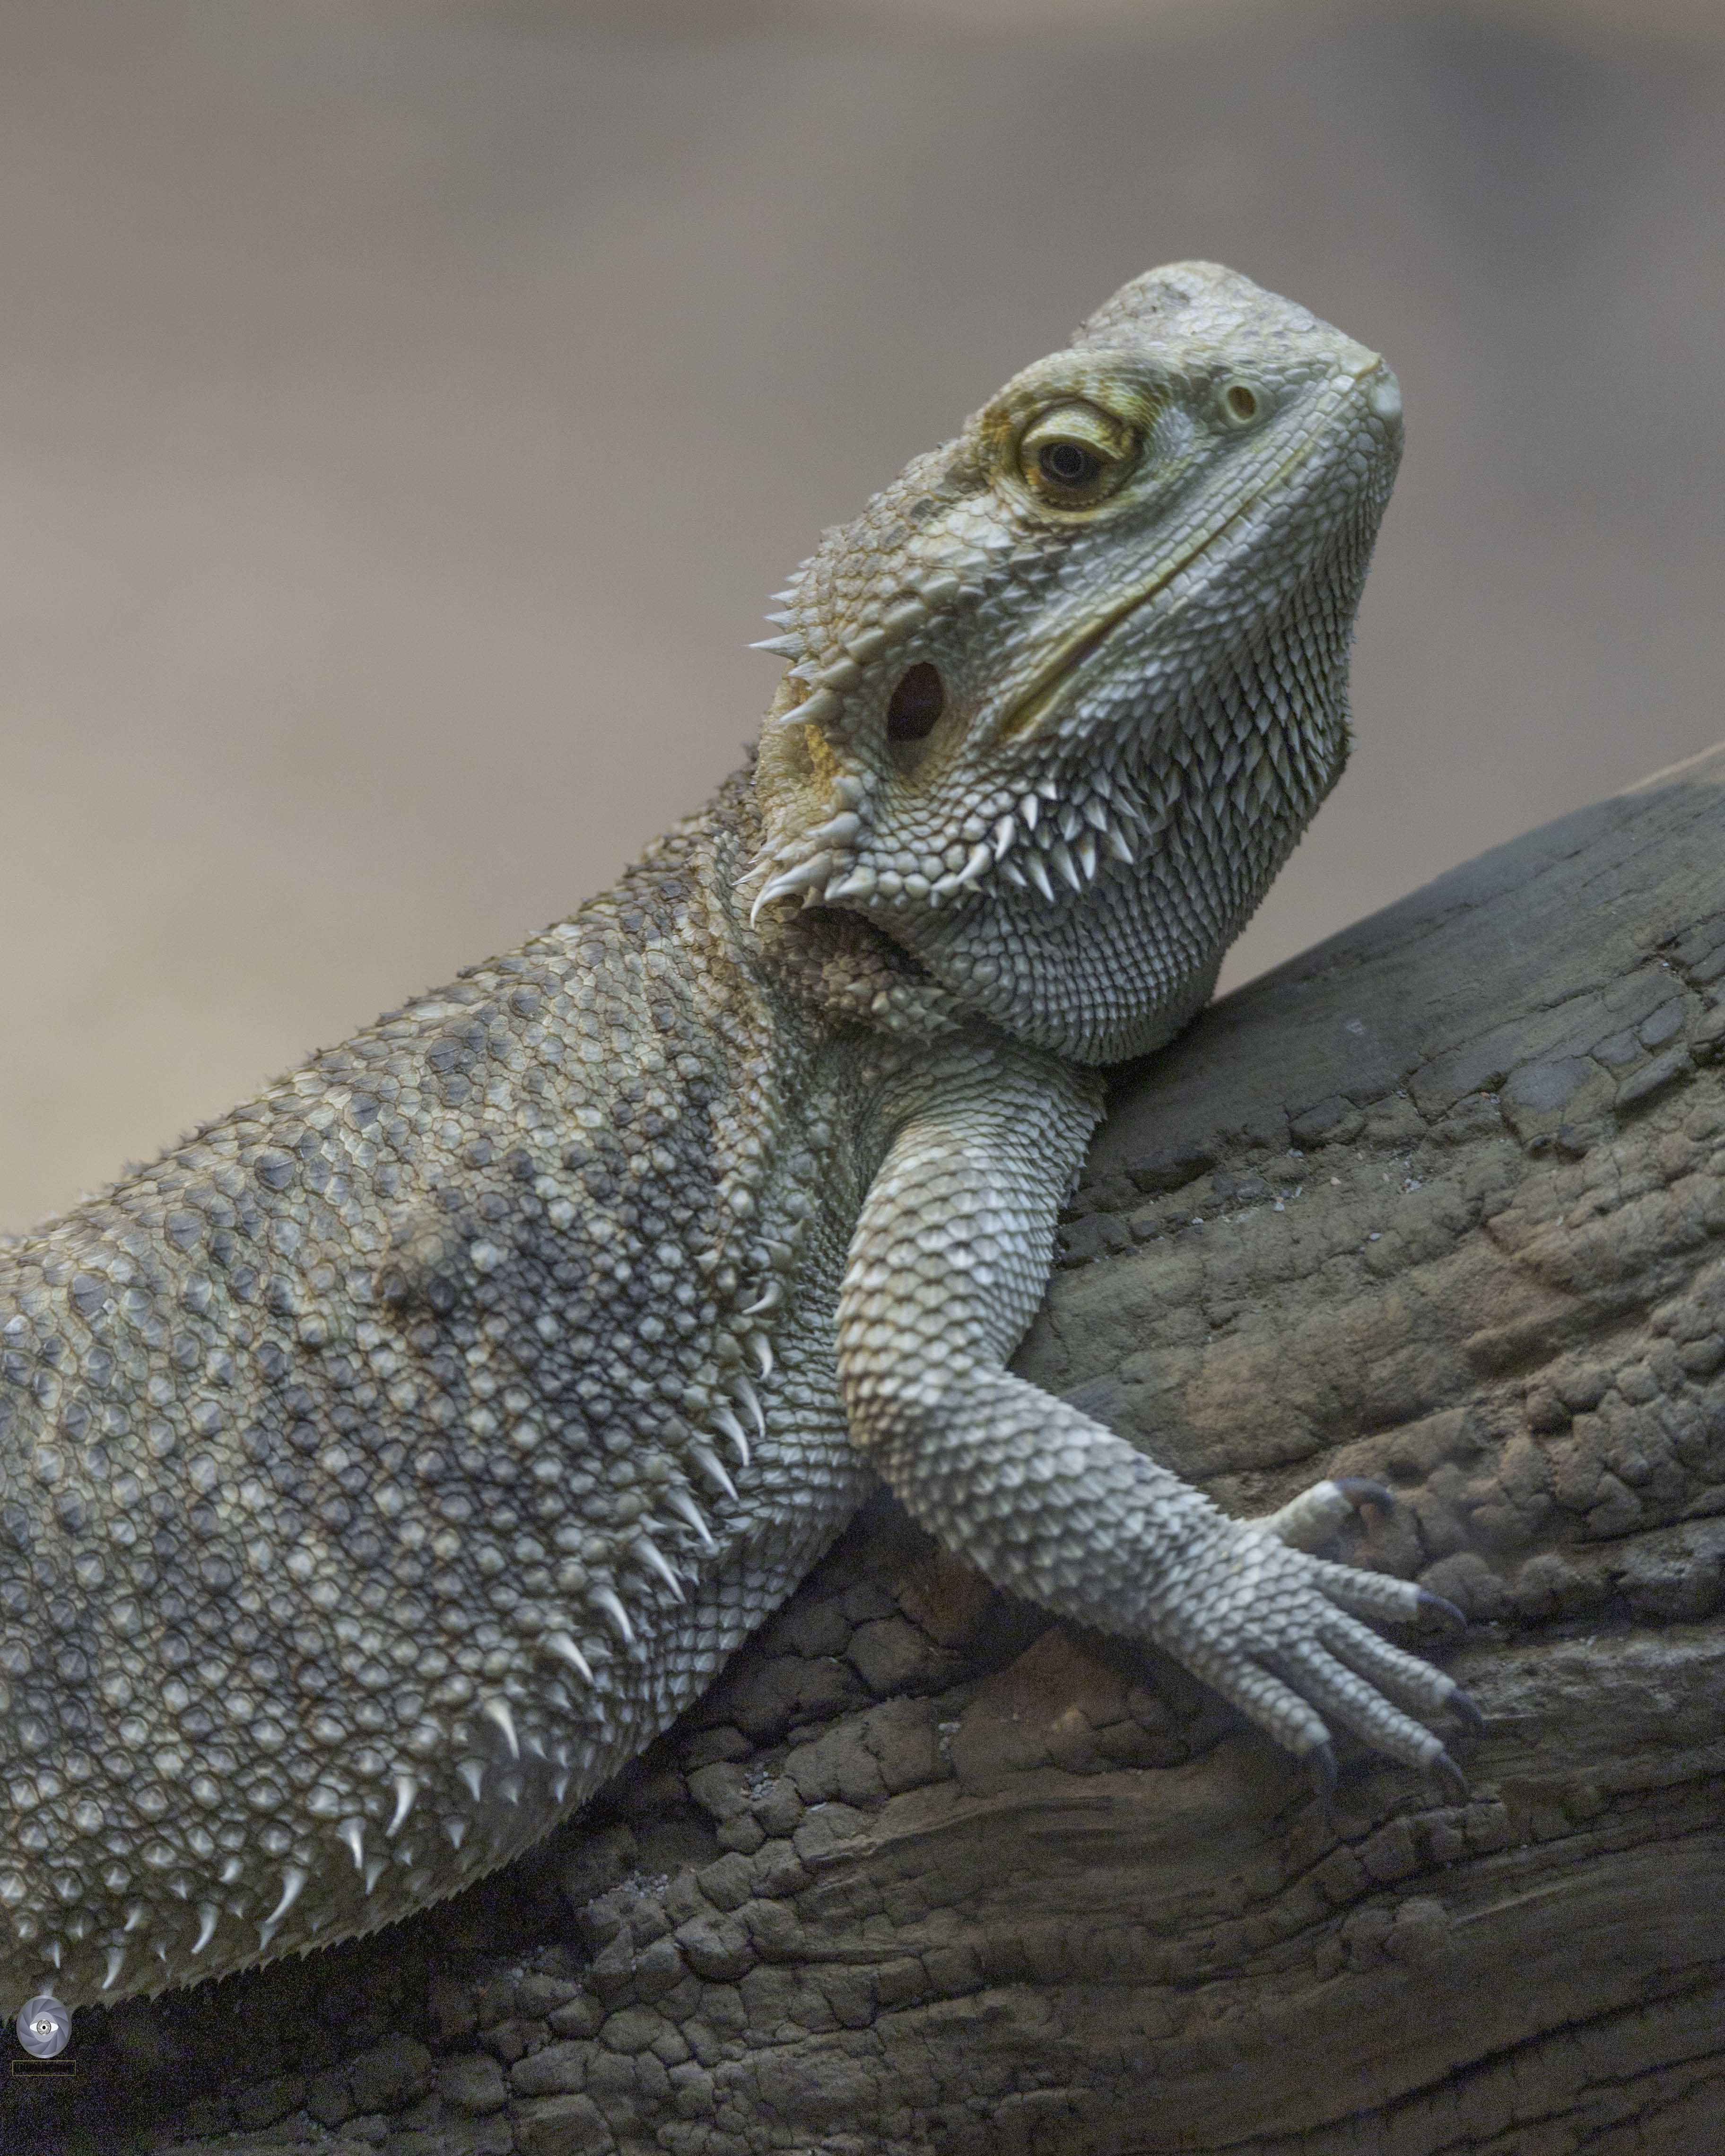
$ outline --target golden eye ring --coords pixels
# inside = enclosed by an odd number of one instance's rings
[[[1124,481],[1137,463],[1141,445],[1135,430],[1100,406],[1072,399],[1049,408],[1034,416],[1018,438],[1017,459],[1019,476],[1040,501],[1055,508],[1083,510],[1110,496]]]

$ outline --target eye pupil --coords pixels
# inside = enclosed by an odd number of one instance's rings
[[[912,742],[925,739],[940,717],[944,706],[944,689],[937,667],[924,660],[911,666],[898,682],[886,710],[886,732],[890,742]]]
[[[1046,444],[1039,451],[1039,466],[1045,478],[1055,485],[1069,488],[1081,486],[1092,482],[1101,471],[1101,461],[1095,453],[1081,444],[1072,440],[1059,440]]]

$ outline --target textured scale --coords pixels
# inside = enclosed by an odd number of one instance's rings
[[[1004,1371],[1047,1276],[1055,1218],[1099,1111],[1090,1065],[1166,1040],[1206,998],[1222,953],[1342,767],[1347,639],[1400,439],[1394,379],[1373,354],[1222,269],[1186,264],[1138,280],[803,565],[773,618],[787,670],[754,766],[570,919],[322,1055],[133,1178],[0,1254],[0,1964],[12,1992],[80,2003],[178,1984],[369,1929],[459,1889],[531,1843],[663,1727],[810,1566],[879,1470],[922,1522],[993,1578],[1086,1620],[1156,1638],[1293,1750],[1323,1757],[1335,1722],[1414,1764],[1448,1767],[1429,1720],[1460,1700],[1451,1682],[1361,1623],[1417,1614],[1418,1590],[1307,1554],[1348,1508],[1328,1484],[1268,1522],[1237,1522],[1097,1425]],[[1098,440],[1109,490],[1082,501],[1048,493],[1034,443]]]

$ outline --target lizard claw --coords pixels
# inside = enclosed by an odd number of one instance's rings
[[[1418,1591],[1417,1611],[1422,1621],[1438,1620],[1447,1629],[1458,1634],[1467,1630],[1468,1620],[1465,1613],[1446,1599],[1422,1589]]]
[[[1357,1512],[1369,1505],[1388,1512],[1394,1510],[1397,1502],[1394,1492],[1385,1486],[1368,1478],[1354,1476],[1338,1476],[1332,1478],[1334,1486]]]
[[[1440,1786],[1447,1801],[1458,1804],[1466,1804],[1471,1795],[1470,1784],[1461,1770],[1446,1750],[1440,1749],[1428,1763],[1426,1769],[1429,1778]]]
[[[1450,1695],[1445,1703],[1447,1710],[1457,1717],[1471,1732],[1476,1734],[1483,1732],[1486,1726],[1485,1715],[1468,1693],[1458,1686]]]
[[[1304,1755],[1304,1761],[1313,1795],[1327,1817],[1332,1814],[1338,1774],[1337,1764],[1333,1745],[1325,1741],[1312,1747]]]

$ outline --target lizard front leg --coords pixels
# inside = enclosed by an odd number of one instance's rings
[[[1331,1727],[1348,1727],[1379,1751],[1466,1788],[1431,1721],[1447,1711],[1471,1717],[1471,1704],[1450,1676],[1384,1640],[1363,1620],[1415,1622],[1450,1608],[1410,1583],[1325,1561],[1301,1546],[1357,1503],[1384,1498],[1374,1486],[1324,1482],[1268,1519],[1240,1521],[1076,1409],[1012,1375],[1004,1366],[1040,1300],[1051,1257],[1055,1218],[1098,1112],[1091,1082],[1053,1059],[991,1043],[947,1056],[906,1102],[859,1218],[839,1307],[839,1369],[852,1437],[919,1523],[999,1585],[1099,1629],[1152,1639],[1327,1780],[1333,1770]]]

